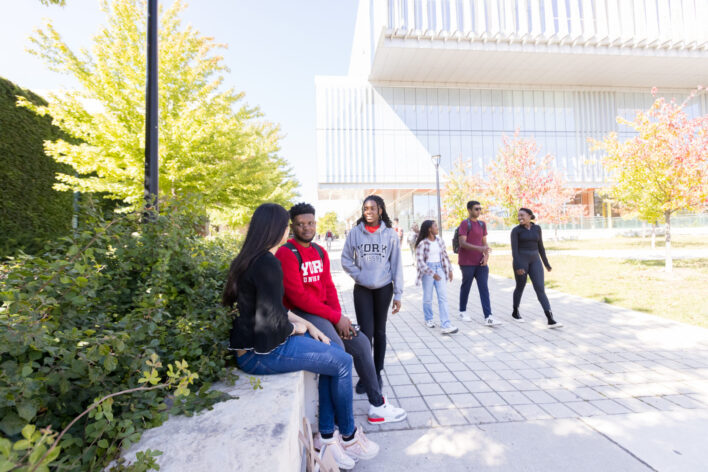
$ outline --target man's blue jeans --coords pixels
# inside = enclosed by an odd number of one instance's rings
[[[459,308],[460,312],[466,312],[469,294],[473,280],[476,279],[484,316],[485,320],[492,314],[488,286],[489,266],[461,266],[460,267],[462,274],[462,281],[460,291],[460,297]]]
[[[423,295],[423,307],[424,317],[426,321],[433,321],[433,316],[432,302],[433,298],[433,288],[437,293],[440,320],[442,329],[450,326],[449,316],[447,306],[447,276],[442,267],[441,263],[434,263],[428,262],[427,265],[433,272],[441,277],[440,280],[435,280],[433,276],[424,274],[422,277]]]
[[[312,338],[307,334],[303,336],[289,336],[286,341],[268,354],[259,354],[249,351],[237,358],[238,365],[246,373],[257,375],[285,373],[303,370],[320,374],[319,387],[319,431],[324,434],[333,433],[335,429],[335,417],[336,415],[340,433],[344,436],[350,436],[355,430],[353,411],[352,365],[352,357],[335,343],[328,345]]]

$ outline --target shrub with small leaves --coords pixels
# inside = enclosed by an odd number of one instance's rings
[[[232,241],[206,239],[199,234],[202,222],[194,216],[199,204],[179,201],[163,203],[162,214],[153,222],[143,225],[138,214],[117,215],[108,221],[88,216],[76,235],[60,240],[40,256],[21,255],[0,266],[0,425],[2,458],[10,443],[12,453],[20,440],[33,441],[27,449],[38,450],[49,440],[41,431],[61,431],[99,399],[115,392],[164,383],[159,373],[163,363],[168,366],[164,375],[175,389],[157,388],[109,398],[72,425],[60,440],[61,455],[51,464],[59,470],[95,470],[105,467],[122,449],[139,440],[142,430],[158,425],[166,419],[170,404],[172,412],[190,413],[218,401],[223,396],[209,390],[210,382],[228,377],[226,348],[230,318],[227,311],[219,305],[220,295],[235,245]],[[37,425],[27,439],[24,435],[28,425]],[[146,364],[148,373],[139,376]]]

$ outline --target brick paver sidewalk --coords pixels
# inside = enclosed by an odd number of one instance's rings
[[[413,430],[463,425],[479,425],[549,419],[602,417],[627,413],[689,411],[708,408],[708,330],[682,324],[551,290],[547,291],[556,318],[565,324],[564,328],[552,330],[546,328],[544,315],[529,284],[522,300],[521,311],[527,323],[515,323],[510,316],[513,280],[492,277],[489,284],[493,313],[505,324],[494,328],[484,326],[476,285],[472,289],[467,313],[475,320],[467,323],[456,320],[460,275],[456,268],[455,279],[448,287],[448,302],[451,318],[460,331],[450,336],[441,335],[439,328],[428,329],[423,322],[422,287],[414,285],[416,274],[406,253],[405,288],[401,314],[389,317],[384,389],[391,401],[409,411],[405,422],[373,426],[366,424],[367,401],[364,396],[355,395],[355,414],[368,432]],[[333,275],[339,290],[344,312],[354,319],[351,279],[339,269],[338,253],[333,252]],[[434,310],[437,321],[437,303],[434,299]]]

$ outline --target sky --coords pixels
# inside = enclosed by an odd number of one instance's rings
[[[214,37],[217,42],[228,44],[228,49],[221,52],[230,71],[225,77],[225,87],[245,92],[245,101],[251,106],[259,106],[268,121],[279,123],[283,136],[280,155],[289,162],[300,185],[300,199],[317,203],[318,216],[331,209],[336,211],[343,217],[350,212],[336,202],[316,201],[316,172],[311,172],[316,163],[315,113],[315,92],[314,79],[316,75],[347,75],[358,0],[186,0],[188,6],[181,16],[183,23],[193,25],[202,35]],[[65,7],[41,5],[40,0],[0,0],[0,76],[34,92],[76,86],[70,77],[51,72],[40,59],[26,52],[32,31],[43,25],[43,18],[48,18],[73,50],[90,46],[92,38],[106,18],[99,8],[100,0],[67,0]],[[160,0],[161,5],[172,4],[171,0]]]

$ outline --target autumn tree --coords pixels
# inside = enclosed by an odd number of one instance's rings
[[[294,195],[295,182],[284,160],[278,154],[280,136],[278,126],[263,120],[259,109],[249,107],[242,102],[244,94],[223,87],[226,67],[217,52],[225,47],[181,24],[179,14],[186,8],[183,1],[177,0],[159,14],[159,187],[162,195],[173,196],[201,195],[205,212],[218,222],[242,225],[256,206],[265,201],[287,204]],[[100,192],[133,208],[142,204],[143,195],[144,165],[146,51],[146,4],[144,0],[104,0],[101,5],[108,23],[100,29],[90,50],[72,51],[49,21],[31,37],[33,53],[43,58],[51,69],[74,77],[80,86],[79,90],[49,94],[49,106],[35,106],[25,101],[21,104],[41,114],[50,114],[54,123],[73,139],[59,139],[45,144],[45,152],[59,162],[70,165],[74,172],[58,174],[56,188],[64,191]]]
[[[671,215],[678,211],[699,209],[705,206],[708,195],[708,115],[690,117],[686,110],[687,104],[700,93],[705,93],[705,88],[699,87],[681,103],[658,96],[656,88],[651,89],[655,100],[648,111],[638,111],[632,121],[617,116],[617,123],[631,128],[637,134],[622,142],[614,132],[607,135],[603,141],[594,141],[595,148],[604,150],[606,154],[602,162],[614,181],[612,196],[637,214],[641,219],[650,223],[664,222],[666,226],[665,238],[666,244],[665,271],[672,272],[671,241]]]
[[[519,136],[518,130],[512,138],[505,136],[495,159],[488,168],[488,187],[495,204],[505,209],[507,214],[507,223],[515,225],[517,212],[520,207],[531,208],[540,220],[558,223],[564,211],[564,206],[573,195],[573,190],[567,187],[563,175],[554,168],[554,157],[548,154],[539,159],[539,148],[533,138],[526,139]]]
[[[471,200],[482,200],[486,194],[486,189],[483,181],[479,176],[471,172],[472,165],[470,160],[463,160],[461,155],[454,163],[452,168],[448,175],[444,190],[442,215],[444,226],[448,228],[457,226],[459,222],[468,217],[468,211],[466,207],[467,202]]]

